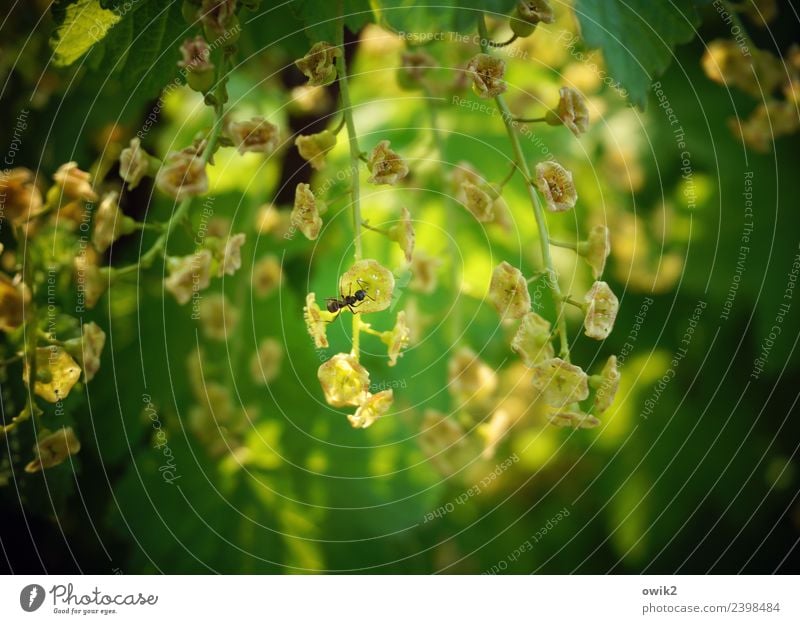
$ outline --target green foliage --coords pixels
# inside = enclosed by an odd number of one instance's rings
[[[627,90],[632,103],[643,108],[645,104],[650,83],[663,73],[674,58],[674,49],[676,45],[690,41],[695,35],[699,20],[693,0],[677,0],[673,3],[648,0],[578,0],[575,10],[581,26],[581,31],[587,46],[601,48],[610,74]]]

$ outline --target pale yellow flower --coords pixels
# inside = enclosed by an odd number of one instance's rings
[[[562,407],[566,405],[584,400],[588,397],[589,392],[588,385],[588,377],[584,371],[577,366],[570,364],[559,358],[552,358],[543,361],[532,367],[532,384],[539,394],[544,403],[554,407]]]
[[[409,171],[408,167],[399,155],[394,151],[390,149],[390,142],[387,140],[383,140],[374,148],[367,160],[367,165],[369,170],[372,175],[368,180],[375,184],[383,184],[394,185],[407,176]]]
[[[318,378],[328,404],[335,407],[352,406],[360,406],[367,398],[369,394],[369,373],[352,355],[341,353],[335,355],[329,360],[323,363],[318,370]]]
[[[559,92],[560,96],[559,102],[556,110],[548,112],[546,116],[547,123],[551,125],[566,125],[575,136],[579,136],[587,131],[589,122],[589,113],[585,98],[575,89],[568,87],[562,87]]]
[[[129,190],[136,188],[142,179],[148,175],[153,170],[158,170],[151,168],[151,163],[155,164],[155,159],[146,153],[140,144],[140,140],[137,136],[131,139],[129,146],[122,150],[120,156],[119,175],[127,184]]]
[[[533,311],[529,311],[523,317],[511,344],[512,349],[519,354],[524,364],[529,367],[533,367],[540,362],[554,357],[554,351],[551,339],[551,326],[548,321]]]
[[[339,285],[339,293],[354,294],[360,290],[365,291],[365,297],[357,307],[358,313],[368,313],[381,311],[389,307],[391,303],[395,282],[393,273],[373,259],[364,259],[353,264],[340,278]]]
[[[599,340],[605,339],[611,332],[616,318],[619,306],[618,300],[606,282],[596,281],[585,297],[585,317],[584,322],[585,334],[589,337]]]
[[[78,292],[83,295],[85,304],[88,309],[93,308],[107,289],[109,285],[109,276],[108,269],[98,267],[96,253],[91,248],[87,248],[84,252],[76,255],[74,262],[74,277],[77,287]]]
[[[386,331],[382,333],[380,339],[388,346],[389,366],[395,366],[402,350],[408,346],[410,339],[410,329],[406,322],[406,315],[405,311],[398,312],[395,325],[392,330]]]
[[[73,387],[78,381],[82,370],[64,348],[53,345],[36,349],[36,378],[34,386],[34,393],[49,403],[55,403],[66,398]],[[28,363],[26,358],[23,368],[23,379],[26,384],[30,384]]]
[[[327,348],[329,345],[326,335],[327,326],[329,322],[335,318],[334,314],[320,308],[315,299],[315,293],[312,292],[307,294],[306,301],[304,308],[304,317],[309,334],[313,338],[316,348]]]
[[[199,318],[202,330],[207,337],[218,340],[225,340],[231,337],[239,318],[239,312],[230,303],[224,294],[212,293],[201,297],[199,304]]]
[[[413,277],[409,285],[410,290],[427,294],[434,292],[438,283],[437,273],[443,262],[439,258],[429,255],[424,250],[417,249],[413,255],[410,267]]]
[[[495,392],[498,384],[498,380],[496,372],[484,362],[469,347],[461,347],[453,355],[448,363],[448,389],[451,395],[459,405],[471,404],[480,405],[486,404]]]
[[[91,184],[91,177],[89,173],[79,169],[76,162],[69,162],[59,167],[53,178],[59,188],[67,198],[74,200],[91,201],[96,201],[98,197]]]
[[[464,181],[462,185],[461,190],[464,200],[463,202],[467,210],[480,222],[492,222],[495,218],[492,197],[484,190],[479,186],[468,181]]]
[[[253,287],[257,296],[262,297],[266,297],[279,287],[283,279],[283,275],[281,265],[279,259],[274,255],[268,255],[258,260],[253,267]]]
[[[323,222],[320,216],[324,205],[321,200],[316,199],[308,184],[304,183],[299,183],[296,188],[294,206],[291,215],[291,222],[293,226],[297,228],[310,240],[315,240],[319,234]]]
[[[546,161],[536,165],[535,172],[535,185],[544,198],[547,209],[553,212],[560,212],[568,210],[574,207],[577,201],[577,193],[573,181],[572,174],[558,163],[553,161]]]
[[[4,219],[8,219],[13,223],[23,223],[35,216],[42,213],[44,207],[41,193],[34,183],[34,176],[30,170],[23,168],[15,168],[8,171],[0,169],[0,224]]]
[[[262,117],[255,117],[241,122],[232,122],[228,124],[227,132],[240,154],[249,152],[260,153],[272,153],[278,147],[280,140],[279,131],[277,126],[267,121]]]
[[[592,379],[597,382],[594,403],[595,410],[600,413],[605,412],[612,404],[616,395],[620,383],[621,375],[618,369],[616,356],[612,355],[608,359],[599,376]]]
[[[390,239],[397,243],[402,249],[407,262],[412,261],[415,244],[415,234],[409,210],[403,205],[401,221],[390,228],[388,234]]]
[[[590,232],[588,239],[579,243],[577,251],[586,261],[590,265],[594,279],[599,279],[604,271],[606,260],[611,251],[609,235],[609,229],[603,225],[596,225]]]
[[[136,225],[132,218],[125,216],[120,209],[118,202],[119,195],[115,190],[104,195],[98,207],[93,220],[92,243],[97,250],[102,253],[115,241],[121,236],[135,231]]]
[[[184,152],[172,152],[167,157],[166,161],[156,175],[156,186],[163,192],[178,201],[205,193],[208,189],[208,180],[205,164],[200,156],[191,155]]]
[[[323,130],[322,132],[310,135],[299,135],[295,140],[295,144],[301,157],[309,163],[315,170],[323,170],[326,165],[325,157],[333,148],[336,144],[336,136],[328,130]]]
[[[467,72],[472,76],[474,93],[483,98],[491,98],[496,96],[505,92],[507,88],[504,78],[506,65],[503,60],[483,53],[479,53],[470,60],[466,68]]]
[[[174,295],[179,304],[183,305],[189,302],[194,294],[208,287],[210,283],[212,255],[211,250],[203,249],[192,255],[181,257],[171,257],[167,259],[167,267],[169,274],[164,281],[164,287]]]
[[[566,407],[550,408],[547,417],[549,423],[562,428],[568,427],[585,429],[594,428],[600,425],[600,420],[595,417],[580,410],[578,406]]]
[[[500,408],[492,412],[491,416],[487,422],[481,424],[478,428],[478,432],[484,442],[484,449],[482,453],[483,459],[490,459],[494,457],[497,447],[502,441],[513,424],[513,419],[506,409]]]
[[[393,390],[389,389],[373,394],[368,394],[367,398],[361,403],[356,411],[354,415],[348,415],[348,420],[353,427],[363,429],[369,427],[379,418],[385,415],[391,407],[393,402]]]
[[[521,318],[530,310],[531,300],[527,285],[527,281],[523,275],[518,269],[503,261],[497,266],[493,272],[489,288],[488,298],[502,319],[510,318],[515,319]]]
[[[78,453],[81,447],[80,443],[72,427],[62,427],[54,432],[44,429],[40,431],[34,450],[35,458],[25,466],[26,473],[35,473],[61,464],[69,457]]]
[[[241,255],[241,247],[245,244],[246,237],[244,233],[239,233],[227,238],[218,270],[218,276],[227,275],[234,275],[241,266],[242,262]]]
[[[342,51],[337,47],[333,47],[328,42],[322,41],[313,45],[307,54],[303,57],[294,63],[308,79],[308,86],[324,86],[330,84],[336,79],[337,73],[335,62],[336,58],[342,55]]]
[[[26,305],[30,300],[30,292],[19,277],[12,279],[3,273],[0,273],[0,331],[9,331],[20,327],[24,321],[23,311]]]
[[[106,334],[95,322],[89,322],[82,325],[81,337],[68,340],[65,342],[64,346],[68,353],[81,365],[84,375],[83,381],[87,382],[91,381],[98,371],[101,365],[101,356],[106,340]]]
[[[284,355],[283,345],[276,338],[265,338],[259,345],[258,351],[251,357],[250,367],[252,378],[258,384],[268,385],[272,382],[279,376]]]

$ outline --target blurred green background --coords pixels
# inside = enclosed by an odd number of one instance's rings
[[[239,319],[225,340],[209,339],[187,307],[163,293],[161,265],[114,287],[83,320],[97,322],[108,334],[102,367],[93,381],[68,397],[65,415],[44,414],[45,423],[75,425],[83,450],[70,462],[36,475],[19,475],[33,440],[31,431],[2,446],[6,483],[0,490],[0,565],[14,572],[234,573],[368,572],[373,573],[638,573],[799,572],[798,419],[800,300],[783,299],[800,243],[795,212],[800,191],[797,134],[779,139],[768,154],[749,152],[730,131],[728,118],[746,118],[758,101],[708,80],[699,64],[707,41],[727,34],[726,27],[708,18],[694,41],[680,46],[660,83],[685,133],[685,149],[652,92],[645,111],[633,108],[557,39],[562,29],[577,32],[575,17],[560,4],[557,22],[516,46],[520,56],[509,58],[507,99],[516,113],[533,117],[568,83],[588,94],[592,129],[578,141],[563,128],[535,125],[523,144],[532,165],[548,150],[574,174],[580,199],[574,212],[548,217],[554,239],[575,240],[596,223],[609,224],[613,249],[605,277],[622,303],[614,332],[602,344],[582,337],[580,316],[569,317],[573,359],[587,369],[598,370],[609,355],[625,353],[621,391],[599,429],[574,431],[547,426],[537,413],[509,343],[511,334],[484,300],[492,268],[505,259],[530,275],[540,267],[536,229],[522,182],[514,179],[503,193],[514,217],[511,231],[480,225],[453,199],[447,171],[467,160],[489,180],[500,181],[509,170],[511,149],[500,118],[454,106],[448,95],[434,102],[445,153],[435,151],[429,96],[399,89],[395,76],[404,44],[374,24],[348,36],[356,124],[365,150],[388,138],[413,171],[401,187],[363,186],[364,214],[371,224],[392,223],[403,204],[413,212],[418,248],[441,259],[436,290],[429,295],[404,286],[396,309],[367,318],[377,329],[390,328],[397,308],[416,310],[418,335],[396,367],[388,368],[380,343],[365,335],[363,361],[374,383],[396,388],[392,413],[366,430],[352,430],[341,410],[326,406],[315,373],[322,360],[349,348],[349,321],[330,325],[331,348],[318,353],[307,335],[302,315],[304,295],[335,296],[338,277],[351,263],[353,238],[347,201],[333,201],[318,242],[258,229],[265,203],[288,211],[296,182],[308,180],[335,199],[345,188],[335,174],[348,166],[346,143],[341,137],[325,171],[312,174],[291,148],[271,159],[223,148],[210,171],[212,207],[217,226],[248,234],[240,272],[215,283],[207,293],[223,291]],[[126,144],[153,108],[157,91],[132,89],[92,68],[93,50],[80,65],[61,70],[48,65],[47,32],[30,13],[13,12],[3,29],[3,133],[8,133],[20,108],[31,110],[17,162],[48,178],[61,163],[74,159],[86,169],[105,148]],[[230,89],[235,119],[261,113],[289,132],[335,124],[335,90],[300,104],[302,77],[290,64],[309,46],[296,17],[290,13],[245,25]],[[491,413],[453,413],[446,365],[456,345],[469,346],[500,375],[496,403],[524,414],[490,458],[481,458],[479,426]],[[143,145],[160,155],[185,145],[211,122],[199,96],[182,86],[165,97],[162,115]],[[426,409],[437,409],[463,425],[471,444],[449,472],[423,450],[421,425]],[[280,375],[266,386],[251,374],[251,358],[264,338],[277,338],[284,352]],[[145,183],[126,199],[125,211],[142,219],[164,219],[172,205]],[[282,262],[283,285],[265,298],[255,295],[251,282],[253,264],[270,253]],[[786,19],[751,33],[758,45],[779,53],[790,46],[797,18],[782,4]],[[564,289],[580,297],[592,283],[588,269],[566,251],[555,255]],[[754,231],[730,313],[723,315],[739,259],[750,171]],[[144,396],[151,396],[180,478],[167,484]],[[477,51],[470,43],[437,42],[426,48],[445,69],[461,65]],[[402,266],[401,252],[376,236],[365,235],[366,254],[393,268]],[[791,304],[759,379],[750,376],[783,302]],[[140,236],[115,244],[111,265],[125,264],[140,254]],[[699,301],[705,306],[682,361],[672,365]],[[472,497],[464,495],[510,457],[518,459]],[[192,242],[177,232],[169,251],[189,254]],[[68,278],[59,293],[65,310],[75,306]],[[193,387],[201,363],[204,389],[214,385],[213,400]],[[275,44],[277,28],[289,30],[295,19],[295,35]],[[657,382],[672,367],[675,376],[660,393]],[[453,270],[463,277],[461,292],[454,292]],[[688,157],[691,176],[683,178],[682,158]],[[552,303],[543,296],[543,313],[552,316]]]

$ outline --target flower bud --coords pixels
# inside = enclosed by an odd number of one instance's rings
[[[328,130],[323,130],[322,132],[310,135],[300,135],[295,140],[295,144],[301,157],[305,160],[309,162],[312,167],[317,170],[322,170],[326,167],[325,157],[330,150],[336,145],[336,136]]]
[[[510,20],[510,25],[513,33],[519,37],[526,37],[532,34],[537,24],[541,22],[549,24],[555,22],[555,17],[552,9],[547,0],[520,0],[517,4]]]
[[[544,198],[547,209],[553,212],[562,212],[573,208],[577,201],[577,194],[571,173],[555,161],[546,161],[536,165],[535,172],[535,185]]]
[[[397,74],[397,80],[398,84],[402,89],[409,90],[414,90],[424,87],[423,80],[429,69],[437,66],[436,60],[430,55],[423,51],[417,51],[413,52],[403,52],[401,59],[401,65],[398,69]]]
[[[141,147],[139,138],[135,137],[131,139],[129,146],[123,149],[120,155],[119,175],[127,184],[129,190],[134,189],[145,176],[150,175],[158,171],[161,165],[160,161],[156,158],[150,155]]]
[[[575,89],[568,87],[562,87],[559,92],[560,98],[556,111],[548,111],[545,117],[546,121],[549,125],[557,126],[562,124],[568,127],[575,136],[579,136],[587,131],[589,120],[589,114],[585,98]]]
[[[473,82],[473,90],[479,97],[486,98],[492,98],[505,92],[507,88],[504,78],[505,72],[505,62],[501,59],[486,54],[480,53],[471,59],[466,68],[467,72],[471,74]]]
[[[173,294],[179,304],[184,305],[189,302],[194,294],[208,287],[210,283],[212,255],[211,250],[203,249],[192,255],[181,257],[167,257],[167,268],[169,275],[164,280],[164,287]]]
[[[524,364],[529,368],[544,360],[554,358],[554,351],[551,341],[551,327],[548,321],[533,311],[529,311],[523,316],[519,327],[511,343],[512,350],[519,354]]]
[[[99,198],[92,187],[90,174],[79,169],[76,162],[69,162],[59,167],[53,178],[63,195],[72,200],[91,201],[95,201]]]
[[[390,149],[390,142],[387,140],[383,140],[374,148],[369,157],[367,163],[368,168],[372,175],[367,181],[377,184],[383,184],[394,185],[407,176],[409,171],[407,166],[400,156],[394,151]]]
[[[588,377],[584,371],[578,367],[566,362],[560,358],[551,358],[535,365],[532,369],[532,384],[539,392],[540,398],[544,403],[553,407],[561,407],[584,400],[589,396]]]
[[[324,86],[330,84],[336,79],[337,73],[335,62],[336,58],[340,56],[343,52],[337,47],[332,46],[327,42],[324,41],[314,44],[307,54],[303,57],[294,63],[308,79],[308,86]]]
[[[323,222],[319,214],[324,211],[324,203],[320,200],[316,199],[308,184],[304,183],[299,183],[296,188],[294,206],[291,215],[291,222],[293,226],[297,228],[310,240],[315,240],[319,234]]]
[[[205,164],[201,157],[188,154],[183,151],[170,153],[162,167],[156,175],[156,186],[163,192],[178,201],[205,193],[208,189],[208,181]]]
[[[359,406],[369,398],[369,373],[356,359],[353,355],[340,353],[335,355],[318,368],[318,378],[328,404],[335,407],[352,406]]]
[[[42,194],[33,182],[34,175],[30,170],[23,168],[15,168],[13,169],[0,171],[0,225],[4,219],[8,219],[13,223],[23,224],[32,218],[42,213],[44,208]]]
[[[528,291],[526,279],[518,269],[503,261],[494,269],[490,283],[488,297],[502,319],[510,318],[519,319],[529,311],[531,306],[531,299]]]
[[[115,190],[104,195],[94,216],[92,236],[92,243],[98,252],[104,252],[121,236],[136,231],[137,225],[133,219],[123,214],[118,205],[118,194]]]
[[[390,408],[393,402],[393,390],[389,389],[375,394],[369,394],[353,415],[348,415],[348,420],[353,427],[363,429],[368,427],[374,423],[377,419],[385,415]]]
[[[584,321],[585,335],[598,340],[603,340],[610,334],[616,318],[619,306],[617,298],[611,290],[607,283],[600,281],[596,281],[585,297],[585,317]]]

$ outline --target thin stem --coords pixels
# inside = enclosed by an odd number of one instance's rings
[[[544,122],[546,121],[546,117],[525,118],[515,117],[514,116],[513,121],[519,123],[531,123]]]
[[[348,133],[348,139],[350,152],[351,188],[353,212],[353,230],[355,253],[355,261],[362,260],[362,245],[361,234],[362,224],[360,199],[359,161],[362,155],[359,145],[354,120],[349,88],[344,45],[344,2],[340,0],[339,5],[339,15],[337,31],[337,45],[341,52],[336,61],[339,78],[340,93],[342,101],[342,110]],[[355,358],[359,358],[359,338],[361,325],[358,315],[353,315],[352,336],[352,352]]]
[[[518,35],[514,34],[511,38],[504,42],[499,42],[489,41],[489,46],[496,48],[500,48],[505,47],[513,43],[518,37]]]
[[[572,298],[572,297],[568,295],[563,298],[564,303],[574,306],[581,310],[584,310],[584,305],[580,302]]]
[[[369,230],[383,235],[388,237],[389,236],[389,232],[383,229],[378,228],[370,225],[365,221],[364,220],[361,224],[362,227]]]
[[[339,134],[341,130],[345,127],[346,121],[346,116],[344,115],[343,114],[342,118],[335,128],[331,131],[332,134],[337,135]]]
[[[515,173],[519,170],[519,166],[516,162],[512,162],[512,166],[509,172],[499,184],[499,187],[502,189],[513,177]]]
[[[550,241],[550,245],[563,248],[570,249],[577,252],[577,244],[575,243],[562,241],[558,241],[551,239]]]
[[[514,121],[509,109],[502,95],[497,95],[494,99],[503,119],[516,159],[526,179],[526,184],[538,230],[542,257],[549,278],[548,282],[551,289],[557,310],[557,329],[560,340],[560,355],[565,361],[569,362],[569,349],[564,311],[564,303],[550,251],[549,232],[542,205],[535,188],[530,181],[532,177],[518,136],[514,127]],[[482,49],[483,53],[489,53],[489,49],[485,42],[487,38],[487,31],[484,17],[482,13],[478,16],[478,28],[482,43]]]

